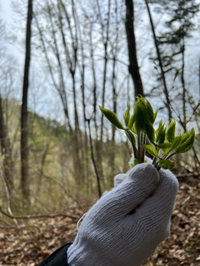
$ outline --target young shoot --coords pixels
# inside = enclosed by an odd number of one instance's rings
[[[178,153],[183,153],[188,151],[193,145],[195,137],[195,133],[194,128],[182,135],[175,136],[176,126],[176,122],[174,121],[167,126],[165,126],[161,120],[157,129],[154,129],[153,125],[157,116],[158,110],[154,112],[152,107],[148,100],[142,97],[143,96],[138,96],[134,108],[133,113],[134,114],[130,115],[130,106],[127,102],[127,109],[124,114],[124,123],[120,122],[116,114],[109,110],[99,106],[100,110],[106,117],[115,127],[124,131],[130,142],[132,146],[134,157],[134,164],[130,166],[134,167],[137,164],[145,162],[145,156],[146,156],[152,159],[152,162],[158,170],[161,168],[168,169],[172,169],[175,164],[170,158],[174,155]]]

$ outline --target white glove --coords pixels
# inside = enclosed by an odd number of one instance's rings
[[[70,266],[138,266],[153,253],[157,245],[167,237],[170,231],[170,221],[178,186],[178,181],[170,171],[162,169],[158,172],[153,165],[144,163],[134,167],[128,174],[128,177],[119,185],[97,201],[95,205],[89,210],[81,224],[74,242],[69,248],[67,252],[68,258],[68,262]]]

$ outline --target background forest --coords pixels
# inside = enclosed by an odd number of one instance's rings
[[[199,180],[200,166],[200,57],[199,33],[200,17],[198,0],[149,1],[145,0],[83,0],[60,0],[30,1],[16,0],[10,2],[12,13],[9,21],[0,16],[0,141],[1,147],[0,166],[0,225],[6,226],[18,223],[14,216],[57,213],[68,208],[86,206],[95,202],[103,191],[111,189],[113,185],[113,178],[116,174],[126,172],[130,168],[128,164],[131,156],[131,148],[125,136],[105,119],[99,109],[99,105],[116,113],[121,120],[128,101],[133,109],[136,95],[144,95],[155,109],[159,109],[158,122],[161,118],[166,123],[175,119],[178,124],[178,131],[183,133],[194,127],[196,134],[194,147],[188,154],[175,156],[176,166],[173,171],[178,176],[189,176]]]

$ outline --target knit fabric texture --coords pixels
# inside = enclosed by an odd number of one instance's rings
[[[170,221],[178,186],[178,182],[176,178],[170,171],[161,169],[159,172],[152,164],[144,163],[134,167],[125,177],[127,177],[120,184],[98,200],[94,206],[90,209],[81,224],[74,242],[69,248],[67,252],[68,256],[68,262],[70,266],[138,266],[153,253],[157,245],[168,236],[170,229]]]

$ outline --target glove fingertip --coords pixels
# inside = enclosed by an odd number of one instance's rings
[[[168,184],[169,187],[170,185],[170,189],[173,194],[176,194],[178,190],[179,186],[178,180],[174,174],[169,170],[160,169],[160,177],[163,181],[164,182]]]
[[[151,183],[155,183],[155,185],[159,183],[160,177],[160,176],[157,169],[156,169],[154,165],[147,163],[142,163],[144,164],[140,164],[134,167],[132,172],[130,172],[130,176],[132,179],[136,179],[136,178],[141,182],[145,184],[151,182]]]

